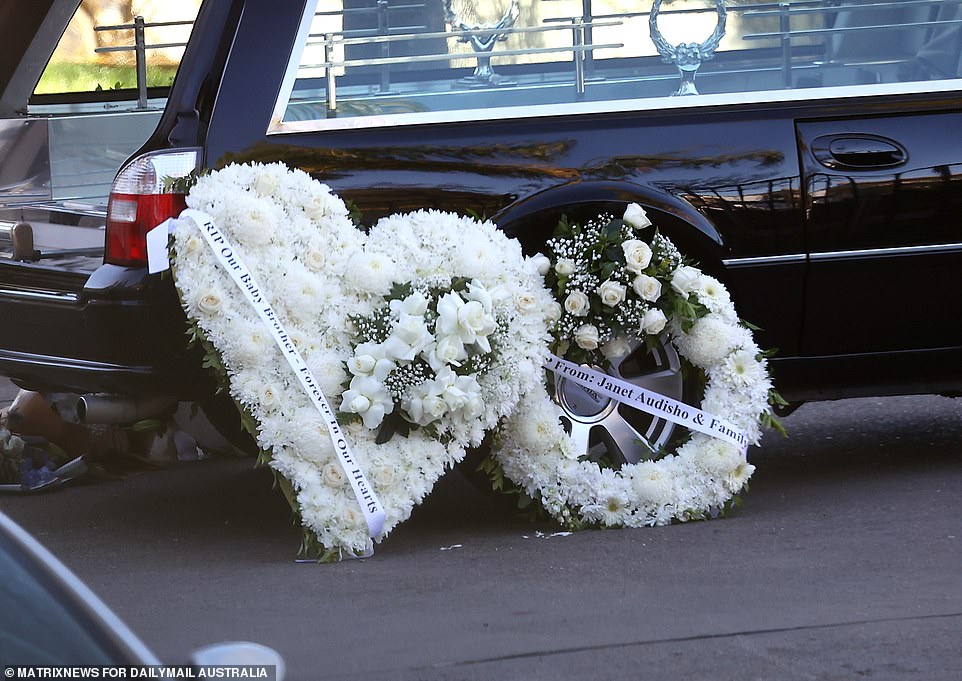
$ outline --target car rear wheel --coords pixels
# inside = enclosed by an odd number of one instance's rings
[[[605,463],[616,468],[654,458],[689,433],[687,429],[599,394],[567,378],[559,376],[554,379],[553,394],[563,413],[562,421],[572,440],[578,457]],[[651,348],[639,341],[631,342],[627,353],[611,361],[606,373],[649,392],[691,404],[699,404],[702,392],[690,371],[685,371],[682,358],[665,334],[661,334]]]

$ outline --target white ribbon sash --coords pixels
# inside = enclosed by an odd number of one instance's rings
[[[378,538],[382,533],[386,514],[375,492],[354,457],[348,442],[339,425],[335,414],[301,355],[292,342],[266,296],[250,272],[235,254],[231,245],[208,214],[192,209],[181,212],[180,219],[190,219],[197,224],[222,267],[226,270],[271,333],[272,337],[326,424],[340,464],[351,484],[355,495],[364,515],[371,538]],[[169,257],[167,249],[168,236],[176,229],[176,220],[169,219],[147,233],[148,269],[151,274],[169,268]]]
[[[702,433],[707,434],[735,445],[744,453],[749,443],[747,435],[740,429],[728,422],[687,404],[648,390],[588,367],[579,365],[551,354],[543,366],[555,374],[590,390],[631,407]]]

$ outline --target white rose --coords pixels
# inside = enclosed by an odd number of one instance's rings
[[[464,304],[458,312],[458,320],[461,328],[467,331],[467,335],[462,331],[461,337],[469,342],[473,342],[484,352],[490,352],[491,348],[487,337],[496,330],[497,324],[493,316],[487,312],[482,304],[476,300],[472,300]]]
[[[475,343],[485,352],[490,352],[490,346],[486,338],[496,329],[496,323],[493,317],[485,308],[485,303],[490,301],[490,296],[480,296],[485,300],[470,300],[466,303],[456,292],[449,292],[438,300],[437,307],[438,317],[435,328],[439,335],[457,335],[467,344]],[[483,289],[472,290],[472,294],[482,293]]]
[[[385,415],[391,413],[394,407],[393,400],[381,382],[372,376],[356,376],[352,379],[349,389],[342,394],[341,411],[360,415],[366,428],[373,429],[379,426]]]
[[[375,485],[381,489],[386,489],[392,487],[397,483],[398,475],[396,468],[392,465],[385,464],[371,468],[371,480]]]
[[[273,386],[269,385],[264,385],[260,391],[260,400],[261,404],[265,409],[269,409],[277,403],[278,399],[277,393]]]
[[[465,301],[476,301],[481,304],[486,312],[491,312],[494,304],[494,299],[491,292],[487,290],[481,282],[476,280],[469,283],[467,291],[463,295]]]
[[[409,361],[413,360],[433,339],[432,335],[426,325],[423,317],[411,315],[402,314],[401,318],[395,325],[390,335],[383,344],[387,356],[393,358]]]
[[[535,296],[528,292],[520,292],[515,295],[515,304],[517,309],[521,312],[528,313],[534,310],[537,305],[537,300]]]
[[[460,365],[461,360],[467,359],[467,353],[465,349],[463,341],[457,336],[452,335],[443,337],[436,342],[433,346],[428,348],[429,352],[427,358],[430,365],[437,372],[446,365]]]
[[[628,355],[631,349],[627,337],[620,336],[613,339],[601,347],[602,354],[611,362]]]
[[[575,290],[568,294],[564,302],[564,307],[567,312],[575,316],[586,316],[589,309],[589,299],[583,292]]]
[[[471,393],[468,397],[466,404],[462,408],[462,412],[465,418],[472,419],[480,417],[484,412],[484,401],[479,394]]]
[[[326,260],[324,253],[318,250],[309,250],[304,257],[304,265],[310,270],[314,272],[319,272],[323,270],[325,266]]]
[[[644,229],[652,224],[645,211],[638,203],[631,203],[626,209],[623,220],[635,229]]]
[[[511,298],[511,292],[504,286],[499,284],[499,285],[487,290],[487,292],[492,302],[492,305],[503,303]]]
[[[255,190],[258,195],[264,197],[274,194],[278,186],[278,181],[273,175],[264,173],[259,175],[256,179],[254,185]]]
[[[555,301],[549,302],[544,311],[545,322],[550,326],[560,320],[563,311],[561,305]]]
[[[653,302],[660,297],[662,289],[662,284],[658,279],[644,274],[639,274],[633,281],[632,285],[635,292],[638,296],[644,300]]]
[[[547,274],[551,267],[549,258],[540,253],[531,257],[531,261],[539,275],[543,276]]]
[[[596,291],[604,304],[610,307],[616,306],[625,300],[626,292],[626,287],[612,280],[608,280],[602,283]]]
[[[423,425],[424,425],[440,418],[445,414],[447,409],[445,401],[439,395],[429,395],[422,400],[424,414],[427,418]]]
[[[216,293],[210,292],[200,298],[197,306],[200,311],[204,313],[213,315],[219,312],[222,306],[222,299]]]
[[[427,309],[428,301],[421,292],[414,292],[401,303],[400,309],[402,313],[412,316],[423,316]]]
[[[385,344],[366,342],[359,345],[355,348],[355,355],[348,360],[348,369],[355,375],[372,375],[379,380],[383,381],[397,366],[393,360],[387,356]]]
[[[641,322],[641,329],[644,333],[651,334],[656,334],[661,332],[664,328],[667,322],[667,318],[661,310],[656,308],[650,308],[645,314]]]
[[[348,411],[355,413],[363,413],[367,411],[371,408],[372,404],[371,400],[367,396],[360,394],[356,394],[348,405]]]
[[[339,488],[344,485],[346,479],[340,465],[335,463],[329,463],[324,466],[322,474],[322,478],[325,484],[333,488]]]
[[[554,268],[556,273],[560,276],[569,276],[576,271],[576,264],[572,259],[562,258],[557,261]]]
[[[198,237],[192,234],[186,238],[185,252],[188,254],[193,254],[199,252],[204,242]]]
[[[599,343],[599,338],[598,329],[594,326],[590,324],[584,324],[575,331],[575,341],[578,346],[586,350],[593,350],[597,348]]]
[[[631,239],[622,243],[622,247],[626,260],[626,265],[628,270],[636,274],[640,273],[649,266],[652,256],[652,251],[649,245],[645,241]]]
[[[376,358],[368,354],[356,355],[348,360],[348,367],[352,374],[359,375],[370,375],[375,369],[377,362]]]
[[[457,385],[449,385],[444,390],[441,396],[449,411],[456,411],[466,404],[468,399],[468,394]]]
[[[702,273],[698,269],[688,266],[679,266],[672,275],[671,284],[673,289],[675,290],[687,299],[690,293],[696,290],[700,286]]]

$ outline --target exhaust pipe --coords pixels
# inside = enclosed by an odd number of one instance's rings
[[[76,410],[79,423],[96,424],[123,424],[130,423],[153,417],[168,409],[177,402],[176,398],[164,396],[145,398],[131,398],[113,395],[95,394],[83,395],[78,401]]]

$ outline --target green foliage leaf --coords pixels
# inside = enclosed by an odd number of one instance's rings
[[[150,431],[157,432],[161,432],[165,427],[165,421],[158,419],[144,419],[134,423],[127,427],[127,429],[133,432],[146,432]]]

